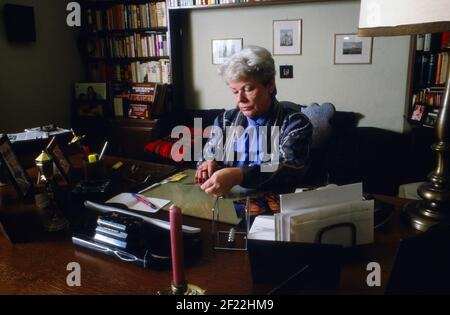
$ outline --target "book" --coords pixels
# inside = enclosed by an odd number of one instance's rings
[[[128,118],[150,119],[150,105],[146,104],[138,103],[129,103],[128,106]]]
[[[146,83],[136,83],[131,85],[129,97],[130,101],[135,101],[148,103],[152,103],[155,99],[157,88],[157,84],[155,83],[150,82]]]

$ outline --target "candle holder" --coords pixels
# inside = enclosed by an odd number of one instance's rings
[[[166,289],[157,292],[158,295],[204,295],[206,291],[198,286],[192,284],[176,285],[172,282],[170,287]]]
[[[64,229],[68,226],[68,222],[61,214],[61,212],[57,204],[56,195],[57,188],[54,180],[53,163],[53,159],[43,150],[40,155],[35,159],[35,163],[39,170],[38,179],[38,183],[45,183],[45,192],[48,198],[49,202],[48,209],[49,211],[48,216],[44,220],[44,226],[47,231],[52,232],[59,231]]]

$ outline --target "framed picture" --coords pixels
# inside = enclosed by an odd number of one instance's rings
[[[90,82],[92,83],[75,83],[74,89],[75,91],[75,95],[76,111],[79,116],[85,116],[102,117],[104,114],[103,109],[107,99],[107,87],[105,83]]]
[[[237,38],[235,39],[212,39],[212,63],[216,65],[224,63],[226,59],[241,50],[243,46],[243,38]]]
[[[46,152],[51,156],[58,171],[66,182],[69,183],[70,175],[71,169],[72,171],[72,166],[69,160],[64,153],[59,145],[56,137],[52,137],[51,141],[49,143],[46,148]]]
[[[424,125],[431,127],[435,127],[434,126],[436,123],[437,118],[438,114],[434,112],[428,112],[424,120]]]
[[[3,135],[4,136],[0,136],[0,165],[4,165],[13,185],[16,189],[20,197],[23,198],[27,197],[31,192],[33,185],[28,175],[19,162],[13,150],[10,142],[7,136]]]
[[[414,109],[411,116],[411,120],[419,122],[421,122],[425,116],[425,105],[417,104],[415,104]]]
[[[286,78],[293,78],[293,66],[291,65],[280,65],[280,72],[279,70],[280,77],[281,79]]]
[[[301,46],[302,36],[302,19],[296,20],[277,20],[273,21],[273,55],[301,55],[302,45]]]
[[[355,34],[335,34],[334,57],[334,64],[372,64],[372,47],[373,37],[359,37]]]

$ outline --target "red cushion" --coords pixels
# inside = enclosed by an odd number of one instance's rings
[[[147,144],[144,148],[145,151],[153,153],[165,158],[170,159],[177,161],[184,162],[183,158],[184,150],[187,145],[183,146],[176,152],[174,152],[174,160],[171,156],[172,147],[174,143],[178,142],[181,138],[181,136],[176,138],[172,138],[171,135],[167,135],[160,139],[155,140]],[[196,140],[193,135],[198,135],[203,136],[203,130],[201,129],[188,128],[191,137],[188,141],[188,146],[192,149],[195,142],[196,144]]]

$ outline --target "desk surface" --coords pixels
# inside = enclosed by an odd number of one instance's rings
[[[0,236],[0,294],[154,294],[159,290],[168,287],[171,280],[171,271],[157,271],[136,266],[102,254],[72,245],[70,231],[48,235],[44,235],[33,242],[12,244]],[[400,221],[399,210],[406,200],[393,197],[378,196],[380,200],[397,205],[397,212],[386,225],[376,230],[374,244],[362,246],[357,254],[342,266],[340,294],[382,294],[388,279],[399,240],[417,233]],[[259,285],[253,285],[252,280],[248,253],[239,251],[217,251],[212,249],[211,228],[211,221],[190,217],[183,217],[183,224],[202,227],[203,255],[192,266],[186,267],[186,277],[189,282],[206,289],[208,294],[265,294],[271,287]],[[35,212],[34,205],[10,202],[14,193],[11,187],[0,187],[0,196],[4,197],[0,201],[1,211],[15,210],[21,213]],[[366,282],[367,272],[366,267],[369,262],[378,262],[382,269],[382,287],[367,287]],[[65,269],[70,262],[78,262],[81,267],[81,287],[69,287],[66,283],[66,278],[70,272]],[[31,219],[16,224],[27,224],[31,227],[34,223]],[[166,211],[156,214],[162,218],[168,218]]]

